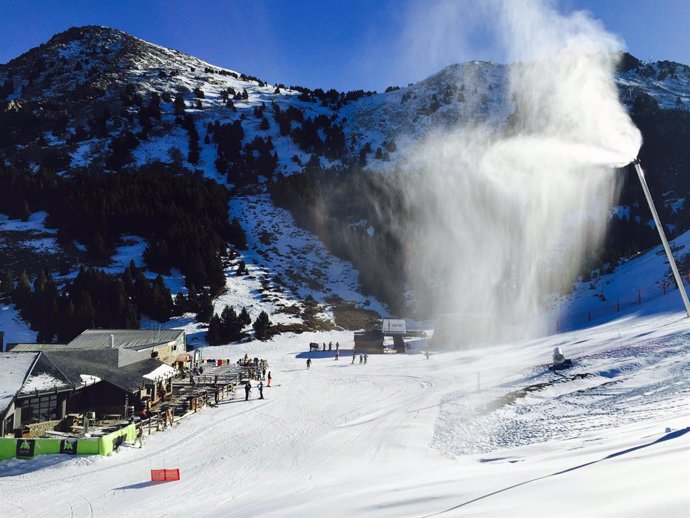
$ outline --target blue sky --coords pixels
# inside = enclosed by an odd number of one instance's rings
[[[402,85],[420,80],[449,64],[473,59],[505,61],[505,57],[494,41],[485,19],[477,19],[477,11],[483,0],[292,0],[196,0],[111,0],[0,0],[0,63],[4,63],[71,26],[94,24],[115,27],[147,40],[192,54],[211,63],[259,77],[270,82],[345,90],[362,88],[381,90],[390,85]],[[556,0],[559,12],[585,9],[622,39],[631,53],[644,60],[668,59],[690,64],[688,33],[690,26],[690,0]]]

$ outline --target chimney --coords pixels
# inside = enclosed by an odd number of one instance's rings
[[[110,334],[110,348],[115,348],[115,344],[114,335],[112,334]]]

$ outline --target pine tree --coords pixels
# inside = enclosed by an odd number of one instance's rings
[[[25,222],[29,220],[31,213],[31,212],[28,201],[24,200],[22,204],[20,219]]]
[[[175,297],[174,302],[173,313],[172,311],[173,316],[180,316],[184,314],[187,310],[187,300],[182,292],[178,292]]]
[[[265,340],[270,338],[270,333],[271,323],[267,314],[265,311],[262,311],[254,322],[253,326],[255,333],[256,338],[260,340]]]
[[[159,322],[164,322],[170,319],[173,307],[173,301],[169,290],[165,284],[161,275],[158,275],[152,284],[152,302],[149,316]]]
[[[210,293],[204,292],[199,298],[199,306],[196,315],[196,319],[201,322],[208,322],[213,314],[213,308],[212,299]]]
[[[185,113],[186,106],[185,105],[184,98],[180,95],[179,94],[175,97],[174,104],[175,114],[177,115],[181,115]]]
[[[16,284],[13,295],[13,300],[18,308],[21,310],[27,308],[29,302],[31,297],[31,286],[29,278],[25,271],[23,271],[18,278]]]
[[[222,343],[222,322],[220,318],[216,313],[210,319],[207,334],[207,340],[210,345],[217,345]]]
[[[241,324],[243,328],[251,324],[251,319],[246,309],[246,307],[243,307],[238,317]]]
[[[199,304],[199,297],[195,285],[187,278],[185,283],[188,288],[186,312],[197,312]]]
[[[0,293],[4,293],[8,294],[11,293],[14,288],[14,283],[11,275],[8,271],[4,271],[0,277]]]
[[[233,307],[226,305],[221,315],[222,325],[222,340],[231,342],[239,340],[242,336],[242,325]]]

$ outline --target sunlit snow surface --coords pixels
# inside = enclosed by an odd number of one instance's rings
[[[552,516],[556,507],[563,516],[683,516],[689,505],[690,459],[689,356],[690,321],[680,312],[624,318],[616,322],[536,340],[461,352],[397,355],[370,355],[368,365],[351,364],[352,334],[341,332],[278,337],[271,342],[205,348],[204,356],[235,359],[246,354],[268,358],[274,386],[265,389],[266,400],[237,400],[204,410],[171,429],[147,439],[143,449],[125,448],[108,458],[47,456],[29,462],[13,460],[0,463],[1,516],[78,515],[146,514],[154,516],[426,516],[455,508],[448,516]],[[557,344],[576,365],[562,375],[592,374],[567,383],[544,367]],[[329,352],[316,354],[311,371],[304,368],[308,342],[340,341],[342,355],[337,362]],[[181,481],[162,485],[148,482],[150,468],[181,468]],[[524,387],[553,383],[501,407],[499,399]]]

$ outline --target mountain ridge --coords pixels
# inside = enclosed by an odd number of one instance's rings
[[[0,67],[0,149],[3,168],[36,172],[52,170],[66,177],[82,169],[98,172],[154,167],[161,163],[186,175],[195,171],[229,189],[231,199],[279,190],[284,195],[280,206],[290,209],[299,224],[317,234],[335,254],[350,261],[362,273],[362,291],[391,301],[388,293],[375,285],[388,277],[366,270],[369,256],[394,257],[388,220],[377,218],[377,210],[361,204],[328,220],[327,212],[335,206],[348,205],[368,189],[381,193],[378,201],[385,204],[388,185],[375,174],[344,189],[336,182],[326,186],[317,178],[329,176],[349,182],[362,176],[343,176],[347,171],[394,172],[408,145],[433,130],[480,122],[504,125],[513,112],[507,88],[510,65],[474,61],[450,65],[418,83],[380,93],[362,91],[341,92],[273,84],[146,41],[119,30],[98,26],[70,28]],[[631,112],[651,118],[651,125],[667,125],[665,112],[686,118],[690,104],[690,67],[666,61],[647,63],[625,54],[616,79],[623,101]],[[644,226],[637,194],[631,191],[615,211],[618,234],[633,233],[614,245],[609,258],[652,245],[654,232]],[[317,269],[312,270],[311,280],[295,273],[295,264],[270,272],[281,262],[267,259],[286,252],[269,244],[275,231],[258,224],[251,242],[264,247],[251,259],[270,275],[295,281],[286,287],[299,299],[311,293],[302,290],[304,281],[319,286]],[[665,194],[662,218],[679,231],[690,225],[686,196],[690,197],[690,187],[676,180],[677,170],[661,164],[662,180],[649,179],[653,189]],[[158,241],[148,243],[146,257],[163,256],[175,247]],[[240,204],[266,213],[266,200],[245,201]],[[334,297],[334,291],[312,292],[321,304]],[[307,181],[285,186],[291,176],[307,173]],[[257,214],[243,219],[245,226],[262,217]],[[304,206],[314,206],[312,213],[299,215]],[[347,199],[327,191],[350,193]],[[116,237],[105,248],[118,246]],[[353,250],[345,244],[358,243]],[[352,293],[352,279],[346,291]]]

